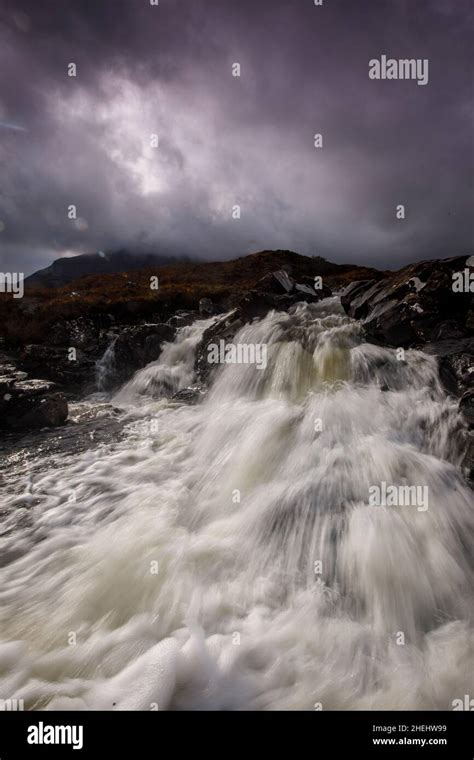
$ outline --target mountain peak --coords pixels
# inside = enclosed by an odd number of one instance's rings
[[[62,257],[57,259],[49,266],[30,275],[25,281],[28,286],[54,288],[66,285],[81,277],[89,275],[109,274],[140,269],[149,266],[161,266],[184,261],[184,257],[178,258],[168,255],[153,253],[132,253],[125,249],[115,251],[87,253],[71,257]]]

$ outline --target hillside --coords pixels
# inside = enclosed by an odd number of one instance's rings
[[[33,287],[60,288],[83,276],[105,274],[141,269],[147,266],[158,266],[173,263],[176,259],[171,256],[152,253],[140,253],[134,254],[125,250],[110,252],[100,252],[56,259],[51,265],[30,275],[25,281],[26,286]]]
[[[334,289],[352,281],[382,277],[383,273],[373,269],[351,265],[337,265],[318,257],[309,258],[290,251],[277,250],[259,252],[230,261],[218,262],[181,262],[165,265],[157,264],[123,272],[94,274],[81,277],[61,287],[36,287],[34,278],[25,280],[25,297],[16,301],[8,295],[0,295],[0,335],[12,343],[47,342],[49,326],[59,321],[92,314],[110,314],[119,321],[137,320],[158,315],[162,318],[168,317],[178,309],[197,309],[200,298],[211,298],[220,310],[231,308],[245,292],[254,287],[263,276],[278,269],[284,269],[296,278],[322,276],[325,283]],[[159,277],[159,290],[150,289],[150,277]]]

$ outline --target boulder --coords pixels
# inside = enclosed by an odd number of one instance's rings
[[[195,371],[196,375],[203,384],[208,384],[211,376],[216,369],[217,365],[208,363],[208,346],[213,343],[217,343],[221,339],[227,342],[231,342],[236,334],[244,324],[244,319],[239,308],[236,308],[228,314],[220,318],[204,331],[202,338],[196,350],[195,367]]]
[[[66,398],[63,393],[54,393],[41,398],[38,403],[35,403],[32,407],[25,415],[19,418],[17,422],[18,427],[28,428],[55,427],[61,425],[67,420],[68,414],[68,406]]]
[[[197,403],[202,399],[206,392],[206,390],[201,384],[197,384],[192,386],[187,387],[177,392],[172,396],[172,400],[178,402],[193,405]]]
[[[297,283],[283,270],[278,270],[263,277],[257,282],[255,288],[246,293],[238,304],[239,309],[244,322],[248,322],[255,318],[262,318],[271,310],[287,311],[292,306],[301,301],[315,302],[332,295],[331,289],[324,285],[321,290],[316,290],[309,284],[315,281],[305,277],[309,282]]]
[[[363,329],[368,339],[386,345],[397,347],[415,347],[439,340],[464,338],[472,334],[472,292],[457,292],[453,282],[458,273],[473,267],[474,257],[460,256],[448,259],[421,262],[387,275],[383,279],[353,282],[342,292],[341,303],[349,316],[362,320]]]
[[[41,344],[28,344],[20,352],[18,359],[21,368],[33,375],[38,375],[59,385],[72,390],[82,388],[93,380],[95,363],[93,358],[89,357],[84,351],[72,345],[56,346]],[[76,348],[76,360],[70,360],[69,348]]]
[[[158,359],[160,355],[163,343],[174,339],[176,331],[171,325],[163,323],[132,326],[122,329],[117,338],[114,349],[114,357],[116,372],[114,379],[116,386],[126,382],[137,370]]]
[[[178,328],[191,325],[199,316],[199,313],[195,311],[177,310],[175,314],[167,320],[167,324],[173,327]]]
[[[278,294],[284,294],[291,293],[294,289],[295,283],[285,270],[277,270],[266,275],[259,280],[256,285],[256,290],[262,292]]]
[[[447,392],[452,396],[459,397],[474,386],[474,337],[460,339],[439,341],[427,344],[422,348],[428,353],[437,356],[439,361],[440,377]]]
[[[201,298],[199,302],[199,314],[202,316],[211,316],[214,312],[214,305],[211,299],[207,298]]]
[[[295,291],[301,295],[307,295],[312,297],[310,298],[300,298],[300,300],[319,300],[333,296],[332,295],[332,290],[326,283],[322,283],[322,287],[315,287],[315,278],[308,276],[303,276],[298,278],[298,281],[295,285]]]
[[[68,414],[68,406],[66,398],[62,393],[56,392],[54,383],[48,381],[32,379],[24,380],[16,380],[14,374],[8,379],[4,379],[0,388],[0,427],[6,429],[52,427],[60,425],[66,421]]]

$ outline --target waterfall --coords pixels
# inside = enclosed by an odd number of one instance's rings
[[[206,328],[214,322],[215,318],[204,320],[198,320],[192,325],[179,328],[174,342],[164,344],[159,359],[140,370],[126,383],[114,397],[114,404],[126,406],[146,403],[146,399],[154,399],[172,395],[192,383],[194,376],[194,360],[195,350]]]
[[[2,695],[25,700],[26,709],[128,709],[313,710],[316,703],[325,709],[451,709],[453,700],[471,692],[474,661],[472,605],[474,512],[472,494],[461,472],[460,421],[456,403],[443,394],[434,357],[409,349],[402,360],[395,350],[364,343],[358,324],[345,315],[336,297],[314,304],[300,303],[288,313],[273,312],[241,329],[234,342],[267,346],[266,367],[243,363],[218,366],[205,399],[196,405],[178,404],[168,396],[194,382],[195,351],[210,319],[182,329],[154,363],[141,370],[114,396],[114,405],[122,409],[125,427],[122,440],[59,461],[24,486],[31,499],[27,517],[2,535],[2,549],[12,560],[2,568],[0,592],[0,682]],[[428,495],[425,502],[372,503],[373,491]]]
[[[113,379],[116,370],[115,345],[118,337],[116,334],[112,339],[101,358],[96,363],[96,386],[99,392],[105,392],[109,387],[109,385]]]

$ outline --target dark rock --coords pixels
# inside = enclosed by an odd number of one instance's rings
[[[129,315],[133,316],[137,316],[141,314],[143,310],[143,305],[142,301],[138,300],[128,300],[124,306],[124,311]]]
[[[444,340],[423,346],[425,351],[438,357],[440,378],[447,393],[456,398],[460,398],[459,408],[464,424],[462,445],[465,451],[463,464],[467,478],[474,486],[474,337],[454,340]]]
[[[198,312],[192,311],[179,310],[166,322],[171,326],[177,328],[190,325],[198,318],[199,314]]]
[[[368,340],[396,347],[416,347],[428,342],[466,337],[472,334],[471,314],[472,308],[472,295],[468,292],[454,292],[453,279],[457,272],[465,270],[468,259],[467,255],[449,259],[421,262],[387,275],[383,279],[351,283],[342,294],[341,303],[351,317],[363,320],[363,328]]]
[[[316,297],[316,293],[314,289],[311,286],[297,283],[295,287],[296,291],[303,294],[313,296],[311,297]]]
[[[22,349],[18,358],[20,366],[30,374],[37,375],[69,389],[78,389],[83,387],[93,380],[95,361],[80,349],[76,349],[76,360],[70,360],[69,348],[76,348],[72,346],[66,346],[58,347],[41,344],[29,344]]]
[[[54,385],[54,383],[43,380],[30,379],[28,380],[21,380],[14,383],[13,388],[14,391],[21,395],[24,394],[32,397],[42,395],[49,391]]]
[[[55,383],[65,392],[74,394],[91,392],[95,389],[97,366],[112,340],[116,336],[115,352],[116,376],[112,379],[116,385],[123,383],[138,369],[160,357],[162,342],[174,340],[176,329],[172,325],[161,323],[120,326],[114,325],[112,332],[109,328],[112,322],[110,315],[101,315],[96,318],[81,318],[53,326],[51,340],[47,343],[26,345],[20,350],[17,360],[20,367],[33,377],[38,376]]]
[[[258,281],[255,288],[257,291],[276,294],[284,294],[291,293],[294,289],[295,283],[285,270],[277,270],[277,271],[267,274]]]
[[[350,317],[357,319],[362,319],[366,317],[368,313],[368,303],[371,296],[374,292],[377,292],[375,279],[366,281],[356,281],[351,283],[346,287],[341,296],[341,304]]]
[[[183,389],[179,391],[172,396],[172,400],[192,405],[198,403],[204,396],[207,390],[201,385],[194,385]]]
[[[459,405],[460,410],[469,426],[474,429],[474,389],[469,389],[471,390],[466,391],[461,398]]]
[[[258,281],[256,287],[245,294],[237,306],[244,323],[256,318],[261,318],[272,310],[286,311],[292,306],[300,301],[315,302],[332,295],[330,288],[325,286],[320,290],[316,290],[305,283],[299,284],[293,282],[285,271],[281,270],[265,276]],[[287,290],[291,285],[291,291]]]
[[[214,306],[212,300],[208,298],[201,298],[199,302],[199,312],[201,316],[211,316],[214,312]]]
[[[238,305],[239,310],[244,322],[248,322],[256,318],[261,318],[273,309],[277,309],[281,303],[283,309],[283,302],[288,299],[288,308],[293,302],[291,296],[284,295],[280,296],[263,291],[255,290],[250,290],[241,300]]]
[[[300,300],[319,300],[333,296],[332,295],[332,289],[326,284],[322,282],[321,287],[316,286],[316,278],[312,278],[307,276],[302,276],[295,285],[296,292],[300,294]],[[311,296],[311,298],[301,298],[301,294],[305,294]]]
[[[55,391],[54,383],[43,380],[29,379],[27,380],[14,380],[8,383],[3,383],[1,388],[0,403],[0,427],[5,429],[26,428],[31,429],[40,427],[55,426],[62,424],[68,417],[68,405],[65,396],[61,393]]]
[[[466,433],[465,440],[465,455],[463,463],[463,466],[465,470],[466,478],[470,484],[473,489],[474,487],[474,431],[471,430]]]
[[[110,328],[113,319],[108,315],[103,314],[92,317],[81,317],[63,322],[56,322],[50,329],[47,341],[48,345],[74,347],[86,351],[90,351],[96,348],[102,330]]]
[[[236,308],[227,315],[219,319],[204,332],[200,342],[196,350],[195,369],[196,375],[202,383],[208,383],[211,375],[218,366],[208,363],[208,346],[213,343],[217,343],[221,339],[227,342],[232,341],[236,333],[242,328],[244,321],[240,309]]]
[[[439,365],[440,377],[448,393],[454,396],[459,397],[474,386],[474,338],[467,338],[459,340],[448,340],[425,344],[424,349],[427,353],[437,356],[439,360]]]
[[[114,379],[117,385],[127,381],[137,370],[158,359],[160,355],[163,343],[174,339],[176,329],[165,323],[140,325],[124,328],[119,334],[115,343],[115,360],[116,374]]]
[[[18,427],[30,428],[53,427],[59,426],[65,422],[68,416],[68,406],[66,398],[62,393],[54,393],[43,398],[29,411],[17,421]]]

